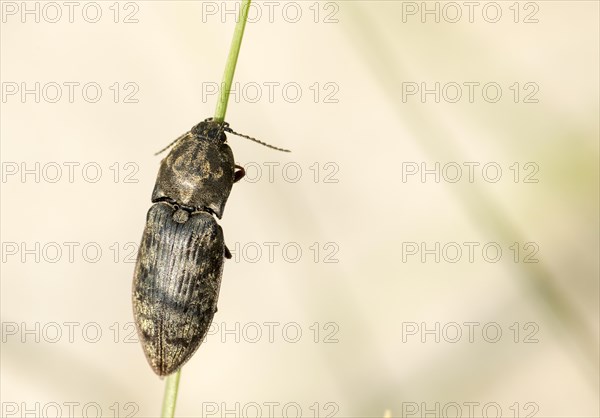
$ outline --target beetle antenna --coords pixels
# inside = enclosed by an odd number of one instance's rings
[[[238,133],[234,131],[230,128],[228,126],[224,126],[224,131],[228,132],[233,134],[250,140],[260,144],[269,148],[284,152],[292,152],[289,150],[285,149],[276,147],[261,141],[249,136]]]
[[[182,139],[190,133],[188,132],[186,132],[186,133],[180,136],[169,144],[169,145],[159,151],[154,154],[155,156],[160,154],[172,147],[172,146],[180,140]]]

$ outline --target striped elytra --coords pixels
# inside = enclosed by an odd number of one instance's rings
[[[225,251],[222,229],[211,214],[200,212],[189,217],[185,223],[179,223],[173,219],[176,209],[167,202],[158,202],[149,209],[135,269],[133,288],[133,303],[135,320],[147,360],[156,374],[163,376],[173,373],[189,360],[200,345],[216,312]]]

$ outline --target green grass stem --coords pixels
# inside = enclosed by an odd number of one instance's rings
[[[241,45],[244,32],[248,15],[249,7],[252,0],[243,0],[241,5],[240,14],[235,29],[232,41],[228,58],[226,64],[221,85],[220,93],[214,117],[215,120],[219,121],[223,121],[225,117],[231,88]]]
[[[175,373],[170,375],[166,378],[166,382],[164,395],[161,416],[163,418],[173,418],[175,413],[175,409],[177,397],[180,378],[181,372],[181,368]]]

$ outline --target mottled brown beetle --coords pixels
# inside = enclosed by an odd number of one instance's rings
[[[243,168],[235,164],[233,154],[226,142],[225,132],[232,133],[281,151],[289,151],[271,146],[248,136],[237,134],[224,122],[206,119],[178,138],[164,150],[174,146],[161,164],[152,196],[153,205],[149,211],[138,254],[133,279],[133,311],[139,337],[149,364],[158,376],[166,376],[176,371],[191,358],[200,345],[206,334],[216,311],[224,260],[232,257],[224,243],[223,232],[213,216],[221,219],[232,185],[245,175]]]

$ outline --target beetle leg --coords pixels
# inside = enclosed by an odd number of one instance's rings
[[[225,258],[230,259],[232,258],[232,255],[230,251],[225,244]]]
[[[244,168],[236,164],[235,166],[238,170],[235,171],[234,176],[234,183],[238,182],[240,180],[245,176],[245,172]]]

